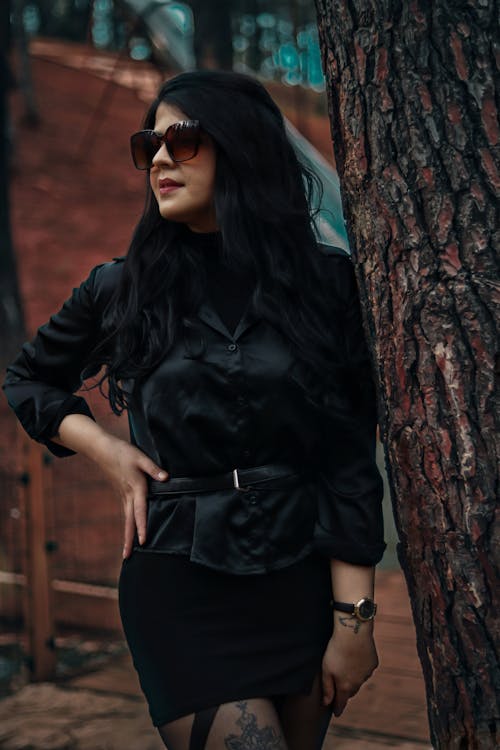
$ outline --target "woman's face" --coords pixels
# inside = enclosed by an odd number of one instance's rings
[[[215,146],[210,136],[202,131],[200,144],[197,155],[188,161],[177,163],[171,160],[164,143],[154,157],[150,173],[150,184],[158,204],[161,216],[169,220],[187,224],[193,231],[208,232],[217,230],[213,200],[214,194],[216,159]],[[157,133],[163,134],[169,126],[177,122],[190,119],[176,106],[162,102],[158,107],[154,127]],[[166,180],[172,180],[180,185],[168,187]]]

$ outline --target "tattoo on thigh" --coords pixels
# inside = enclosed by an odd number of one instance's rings
[[[257,728],[257,719],[256,715],[247,710],[247,702],[241,701],[236,704],[241,711],[241,717],[237,719],[236,723],[242,728],[242,734],[238,736],[231,734],[225,738],[225,747],[229,750],[247,750],[250,748],[253,750],[285,750],[281,733],[277,733],[274,727],[268,726],[261,729]]]

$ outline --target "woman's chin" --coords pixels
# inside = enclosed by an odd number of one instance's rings
[[[162,217],[167,220],[175,222],[186,222],[186,215],[184,212],[175,210],[171,207],[159,204],[159,212]]]
[[[216,222],[212,214],[212,213],[207,214],[190,211],[175,210],[174,206],[168,206],[159,204],[159,212],[162,218],[169,221],[186,224],[195,227],[199,228],[199,231],[216,231]]]

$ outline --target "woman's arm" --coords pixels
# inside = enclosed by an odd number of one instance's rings
[[[324,414],[322,440],[325,449],[323,469],[319,473],[318,519],[315,531],[316,549],[329,557],[333,595],[335,600],[352,604],[363,598],[373,599],[375,564],[381,559],[384,550],[382,509],[383,483],[376,462],[376,433],[377,419],[376,394],[371,361],[363,330],[361,309],[353,265],[349,258],[333,256],[327,259],[330,263],[332,290],[345,305],[342,317],[346,357],[345,400],[346,416],[336,419]],[[323,657],[323,696],[325,705],[333,702],[334,714],[340,715],[350,697],[355,694],[379,664],[373,637],[373,620],[364,622],[345,612],[333,610],[333,633]]]
[[[374,588],[375,566],[369,566],[353,565],[340,560],[331,559],[330,564],[332,587],[333,594],[336,601],[348,602],[356,602],[363,598],[367,597],[373,600],[374,594]],[[340,615],[340,618],[336,618],[339,622],[340,626],[355,630],[354,623],[359,622],[355,617],[353,622],[349,622],[353,617],[341,612],[335,611],[335,615]]]
[[[3,387],[9,403],[23,427],[31,438],[43,444],[57,457],[71,456],[73,451],[50,440],[51,436],[57,432],[61,420],[68,414],[78,414],[93,418],[90,407],[84,398],[75,394],[82,384],[84,370],[88,370],[89,358],[100,338],[100,329],[103,312],[108,298],[117,282],[122,264],[111,262],[94,267],[88,276],[48,321],[40,327],[32,340],[25,343],[14,361],[8,366]],[[98,373],[99,367],[96,363],[85,377]]]
[[[123,559],[131,554],[135,530],[137,528],[139,543],[143,544],[146,537],[147,506],[146,502],[147,490],[147,475],[156,480],[163,481],[167,479],[168,474],[138,448],[106,431],[91,418],[82,414],[69,414],[63,418],[56,434],[50,440],[72,451],[81,453],[96,463],[111,481],[121,498],[124,506],[125,526]]]
[[[376,461],[377,399],[371,359],[363,331],[361,308],[352,261],[347,257],[332,256],[326,259],[325,274],[331,279],[332,291],[344,304],[340,319],[343,329],[343,343],[345,355],[345,369],[341,384],[343,391],[343,410],[338,413],[325,411],[320,422],[320,438],[323,454],[318,476],[318,515],[314,538],[316,550],[330,559],[339,560],[358,566],[374,566],[382,557],[384,552],[382,502],[384,491],[383,483]]]
[[[105,307],[118,282],[122,267],[121,261],[115,261],[96,266],[85,281],[76,288],[57,313],[51,316],[50,320],[39,328],[33,340],[25,344],[16,359],[8,368],[3,387],[10,405],[30,437],[45,445],[55,456],[64,457],[80,452],[96,462],[115,485],[123,501],[125,510],[125,533],[124,558],[130,554],[136,525],[140,543],[145,541],[146,501],[146,474],[161,480],[166,477],[158,466],[137,448],[105,431],[94,421],[92,413],[85,399],[74,394],[81,387],[84,370],[89,377],[88,363],[90,356],[101,336],[101,323]],[[99,369],[93,364],[92,369],[94,373]]]
[[[334,609],[333,614],[333,633],[324,655],[322,672],[323,680],[323,698],[325,706],[333,702],[333,710],[336,716],[341,714],[349,698],[353,696],[372,673],[379,664],[373,636],[373,620],[361,622],[354,616]],[[374,579],[375,567],[355,565],[332,559],[330,563],[333,596],[335,600],[350,603],[354,603],[365,597],[373,599],[374,593]]]

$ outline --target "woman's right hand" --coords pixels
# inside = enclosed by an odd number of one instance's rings
[[[61,421],[57,434],[52,437],[53,441],[86,456],[99,465],[117,490],[123,502],[125,517],[125,534],[123,554],[124,559],[131,554],[134,536],[136,527],[140,544],[144,544],[146,537],[147,505],[147,475],[158,481],[165,481],[168,477],[167,473],[138,448],[106,431],[89,416],[75,413],[66,415]]]
[[[167,473],[138,448],[123,440],[107,434],[102,441],[95,456],[95,460],[110,480],[120,496],[123,503],[125,519],[123,559],[129,557],[131,553],[136,528],[140,545],[146,541],[147,504],[147,476],[158,481],[165,481],[168,477]]]

